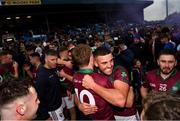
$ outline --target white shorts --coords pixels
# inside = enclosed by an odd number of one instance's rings
[[[53,121],[64,121],[65,118],[63,113],[64,103],[62,99],[62,103],[60,107],[54,111],[48,112],[51,117]]]
[[[72,94],[72,97],[70,101],[68,95],[67,97],[63,97],[62,100],[63,100],[65,105],[67,108],[68,109],[70,109],[74,107],[75,106],[74,103],[74,94]]]
[[[122,116],[114,115],[115,119],[115,120],[120,121],[140,121],[139,115],[138,112],[134,115],[130,116]]]

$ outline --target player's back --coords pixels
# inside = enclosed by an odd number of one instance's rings
[[[85,74],[79,72],[74,75],[74,85],[76,94],[81,103],[85,102],[90,104],[92,105],[96,105],[98,107],[98,111],[94,114],[92,116],[93,120],[114,120],[114,115],[110,104],[106,101],[100,96],[93,91],[88,89],[85,89],[82,85],[82,81],[83,77],[88,73]],[[93,76],[92,77],[96,83],[104,87],[109,88],[113,88],[112,84],[111,83],[106,76],[96,73],[93,72],[88,74],[91,76]]]

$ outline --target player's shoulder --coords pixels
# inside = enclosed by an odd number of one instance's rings
[[[93,77],[96,83],[104,87],[108,87],[106,86],[111,84],[111,83],[108,77],[108,76],[105,75],[100,73],[93,73]]]
[[[153,69],[155,70],[151,70],[146,73],[146,75],[151,75],[149,76],[155,75],[160,72],[157,72],[160,70],[156,69]]]
[[[121,66],[122,65],[117,65],[116,67],[115,65],[113,69],[116,70],[126,71],[125,67]]]
[[[120,73],[127,73],[127,71],[125,67],[118,65],[119,66],[115,66],[113,69],[114,74],[115,73],[119,72]]]
[[[118,66],[114,67],[113,71],[113,75],[120,75],[124,77],[126,77],[128,74],[127,70],[122,66]]]
[[[81,75],[84,75],[79,72],[77,70],[73,75],[73,77],[77,77]]]
[[[97,72],[93,73],[92,76],[95,78],[102,79],[106,80],[104,79],[108,79],[109,78],[105,75],[101,73],[95,73]]]

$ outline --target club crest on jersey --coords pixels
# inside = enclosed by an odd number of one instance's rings
[[[178,87],[174,86],[173,86],[172,90],[175,92],[178,91]]]
[[[127,76],[126,72],[122,72],[121,75],[123,77],[127,77]]]

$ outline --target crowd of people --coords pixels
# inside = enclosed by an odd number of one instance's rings
[[[179,100],[180,86],[180,37],[178,36],[180,33],[178,26],[165,27],[161,26],[127,25],[129,24],[115,22],[114,24],[96,24],[80,27],[67,26],[56,29],[45,38],[32,38],[35,33],[29,31],[29,38],[27,41],[24,36],[18,34],[13,36],[18,38],[19,40],[12,38],[3,38],[0,56],[0,114],[1,120],[91,120],[167,120],[180,120]],[[6,36],[9,34],[6,31]]]

